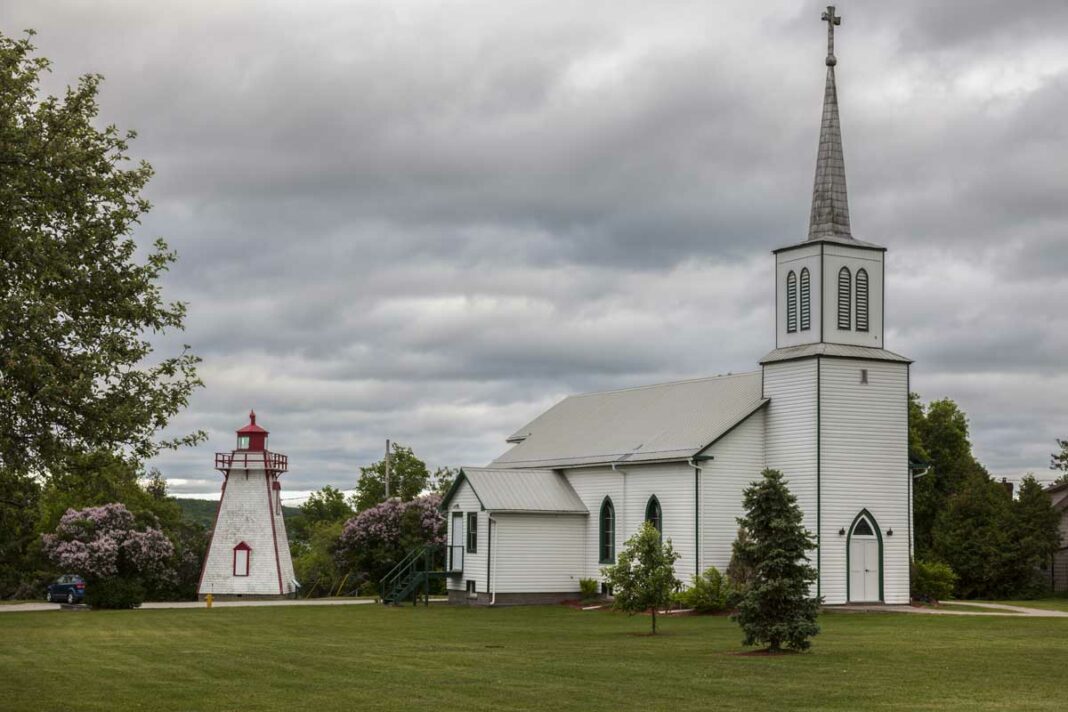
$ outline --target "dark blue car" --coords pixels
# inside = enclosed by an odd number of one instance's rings
[[[84,598],[86,587],[84,579],[79,576],[73,575],[63,575],[47,587],[46,600],[52,602],[80,603]]]

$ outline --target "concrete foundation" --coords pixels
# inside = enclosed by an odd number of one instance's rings
[[[567,592],[510,593],[497,592],[494,606],[537,605],[556,604],[568,600],[576,600],[581,598],[581,594],[575,591]],[[492,594],[483,592],[473,595],[461,590],[449,590],[448,601],[450,605],[488,606],[493,598]]]

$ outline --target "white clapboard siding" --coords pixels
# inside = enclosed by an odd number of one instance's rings
[[[815,358],[767,364],[764,369],[764,395],[772,400],[766,407],[766,435],[765,458],[767,467],[780,470],[784,475],[789,487],[805,514],[804,524],[812,533],[816,531],[817,498],[816,493],[817,465],[817,365]]]
[[[884,255],[881,251],[865,249],[836,244],[825,244],[823,248],[824,289],[823,294],[824,315],[823,340],[833,343],[882,348],[883,310],[882,298],[883,290],[883,265]],[[869,327],[866,332],[855,329],[856,304],[855,300],[856,276],[861,268],[868,273]],[[852,315],[850,329],[838,329],[838,279],[841,268],[846,267],[850,274],[851,295],[850,304]]]
[[[645,520],[646,508],[651,497],[655,495],[661,506],[663,521],[663,538],[671,541],[673,548],[680,556],[675,565],[676,576],[686,583],[696,569],[695,475],[694,469],[684,462],[657,465],[638,465],[623,467],[625,474],[625,516],[621,526],[616,529],[624,542],[635,533]]]
[[[584,559],[582,543],[586,528],[587,515],[515,514],[499,513],[491,515],[496,522],[492,545],[495,550],[489,554],[495,564],[491,563],[493,581],[488,591],[494,590],[498,593],[547,593],[578,592],[579,580],[584,577]]]
[[[602,503],[606,497],[610,497],[615,508],[617,520],[616,529],[616,552],[620,551],[624,540],[622,527],[620,521],[625,515],[624,475],[609,468],[578,468],[564,471],[568,481],[589,511],[588,517],[584,517],[582,541],[583,565],[584,577],[601,580],[600,569],[602,565],[599,561],[599,518]]]
[[[463,573],[447,576],[447,589],[465,590],[467,580],[475,580],[477,592],[485,592],[487,588],[487,574],[486,559],[488,547],[488,522],[486,513],[482,511],[480,503],[474,491],[467,482],[463,480],[451,501],[447,515],[447,544],[452,545],[452,528],[456,520],[453,514],[459,512],[463,514],[459,521],[462,531],[461,542],[464,547]],[[476,512],[478,517],[477,528],[477,551],[473,553],[466,552],[467,514],[471,512]]]
[[[716,443],[706,453],[714,458],[702,462],[701,481],[701,509],[700,514],[701,534],[700,566],[703,571],[712,565],[724,573],[729,562],[738,527],[737,518],[743,514],[742,493],[746,487],[759,479],[764,468],[766,407],[755,412]]]
[[[278,554],[284,593],[291,593],[297,590],[298,584],[291,555],[281,502],[282,494],[282,489],[275,490],[272,488],[275,506],[273,515],[277,538]]]
[[[201,595],[277,595],[292,592],[292,565],[282,518],[274,515],[277,492],[271,489],[271,480],[262,469],[235,470],[229,474],[221,501],[198,592]],[[234,576],[234,547],[243,541],[250,547],[248,576]],[[279,564],[282,565],[282,585],[279,584]],[[274,544],[277,535],[277,552]]]
[[[884,600],[888,603],[907,603],[909,598],[908,501],[908,366],[900,363],[821,358],[821,517],[822,521],[821,592],[828,604],[847,602],[846,559],[847,536],[838,535],[840,529],[848,529],[859,512],[865,508],[873,515],[883,535],[883,564]],[[868,384],[861,384],[861,368],[868,371]]]

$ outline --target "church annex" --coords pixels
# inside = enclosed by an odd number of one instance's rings
[[[819,542],[809,557],[820,573],[816,591],[829,605],[851,602],[908,603],[911,536],[911,477],[908,459],[909,359],[884,349],[884,247],[856,239],[851,233],[837,98],[833,35],[840,18],[828,7],[827,74],[808,239],[774,250],[776,293],[775,347],[753,372],[568,397],[509,436],[510,448],[485,468],[464,468],[441,505],[448,519],[448,584],[450,601],[483,604],[546,602],[576,597],[580,578],[597,578],[643,521],[652,521],[681,555],[675,572],[682,581],[711,566],[727,568],[741,510],[742,491],[766,468],[781,469],[805,514],[805,524]]]

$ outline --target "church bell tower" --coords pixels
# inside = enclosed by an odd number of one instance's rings
[[[764,396],[768,398],[766,466],[781,470],[806,514],[805,526],[814,534],[818,545],[810,557],[820,574],[816,592],[830,604],[853,602],[908,603],[911,532],[910,475],[908,464],[908,421],[909,359],[885,349],[884,290],[886,248],[854,238],[850,222],[835,70],[834,29],[842,22],[832,5],[821,16],[828,26],[825,89],[807,239],[775,250],[776,308],[775,349],[762,359]]]

